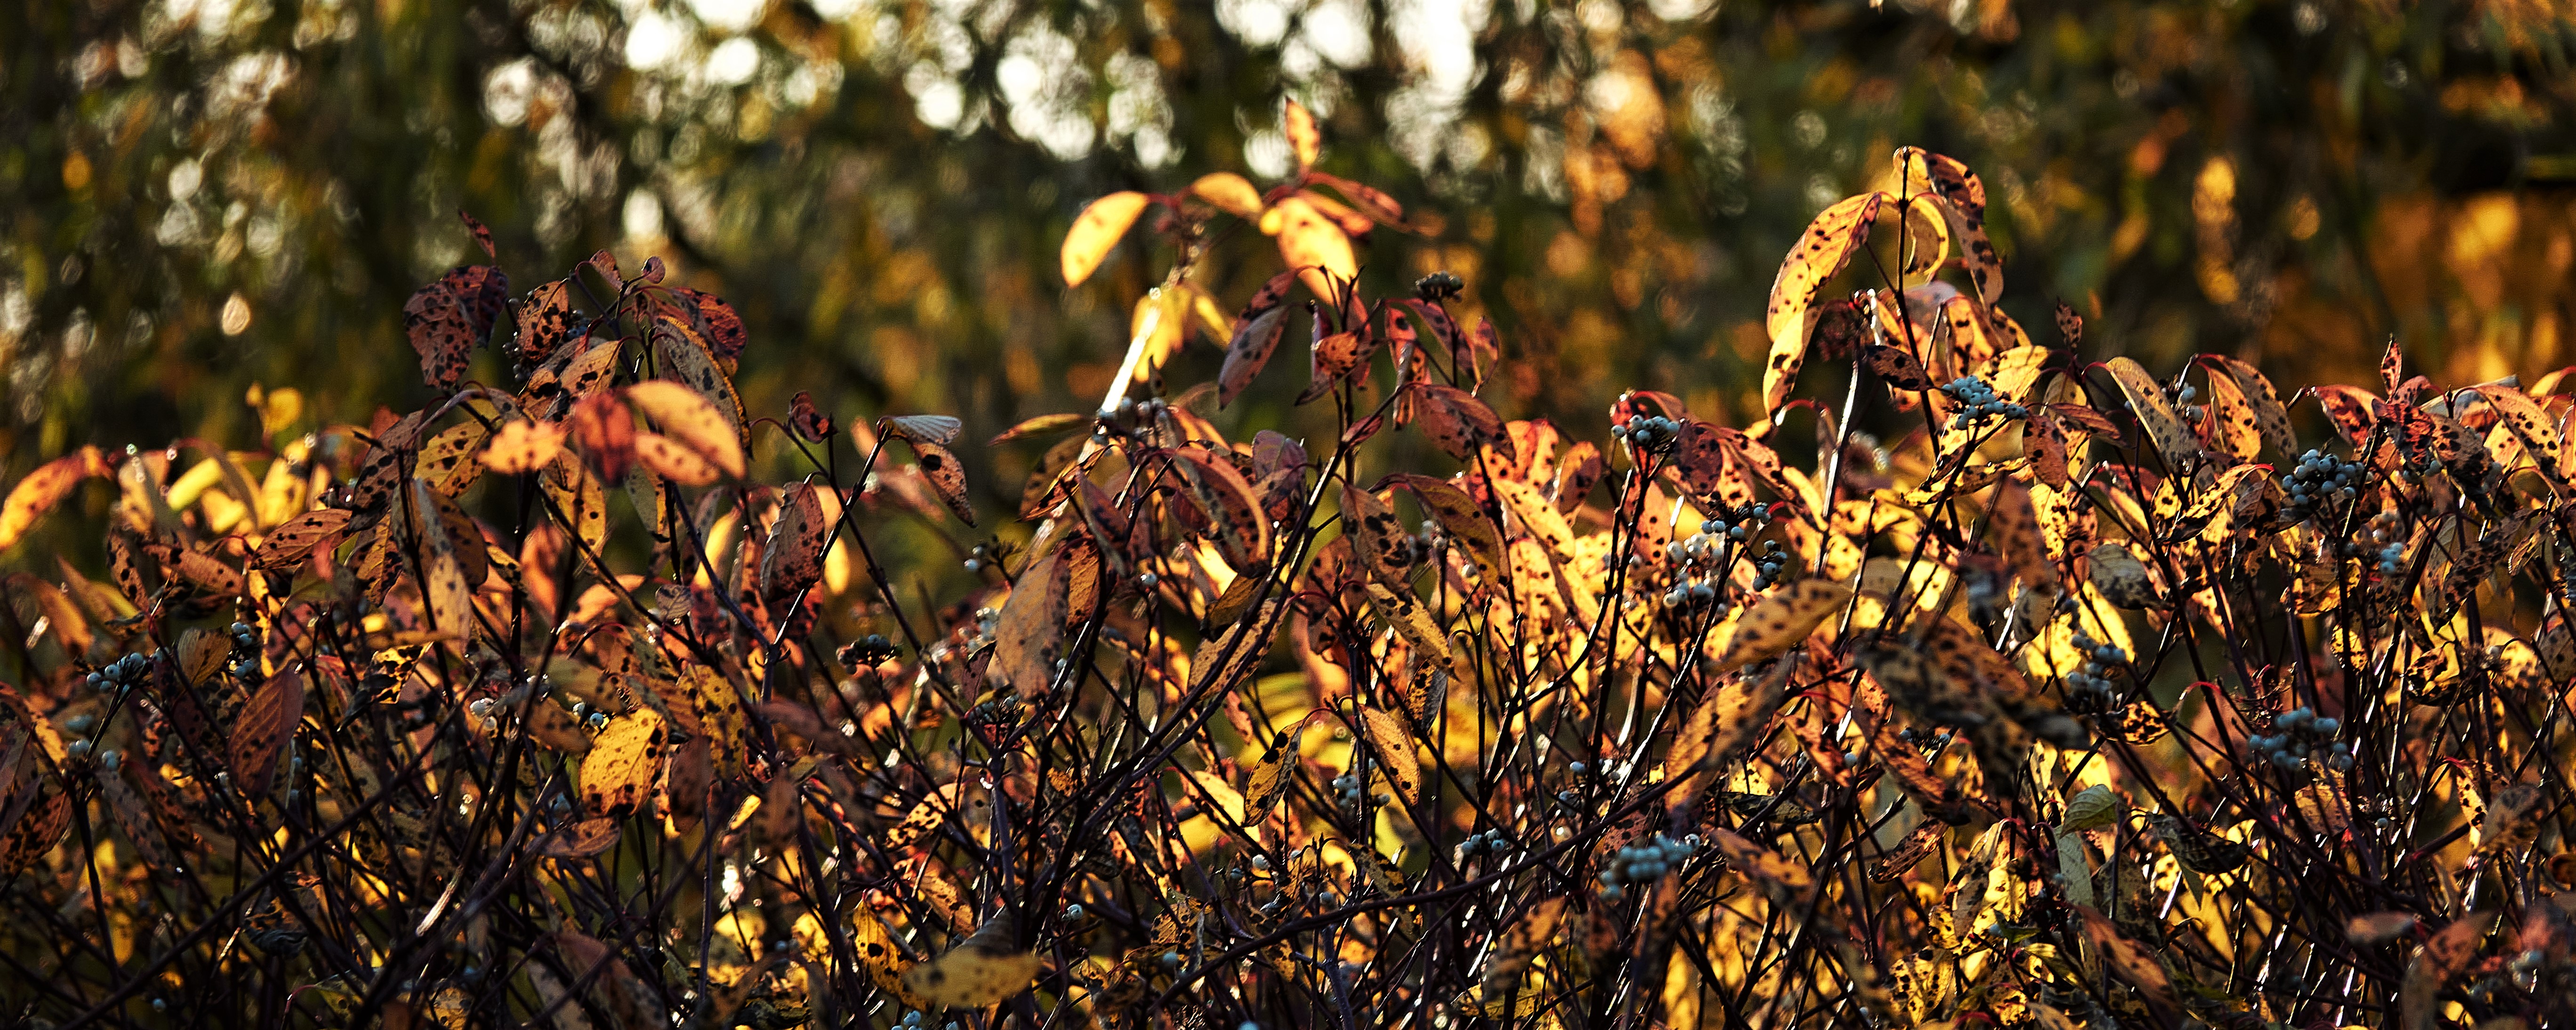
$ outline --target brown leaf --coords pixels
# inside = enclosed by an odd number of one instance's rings
[[[449,282],[443,279],[423,286],[412,295],[403,309],[406,335],[419,356],[424,382],[434,390],[443,393],[452,390],[462,380],[471,360],[472,350],[478,342],[463,302]]]
[[[1219,406],[1229,405],[1250,383],[1267,363],[1284,334],[1286,306],[1274,306],[1241,322],[1228,346],[1227,354],[1219,375]]]
[[[994,650],[987,677],[1008,686],[1024,699],[1042,698],[1052,690],[1059,662],[1067,656],[1072,641],[1065,628],[1070,611],[1070,562],[1066,561],[1066,547],[1056,547],[1022,572],[1000,611],[994,631]]]
[[[1222,556],[1239,572],[1249,574],[1267,567],[1272,557],[1273,532],[1260,495],[1230,459],[1183,447],[1167,452],[1189,495],[1206,517]]]
[[[306,683],[302,674],[289,669],[270,678],[236,715],[229,734],[228,766],[236,786],[251,798],[267,796],[277,764],[302,715],[306,697]]]
[[[1096,416],[1075,412],[1036,416],[1016,424],[988,441],[987,447],[998,447],[1011,441],[1039,436],[1051,435],[1091,424]]]
[[[581,821],[548,838],[542,850],[547,857],[562,858],[587,858],[603,853],[616,844],[620,835],[617,821],[609,818],[594,818]]]
[[[308,559],[316,549],[335,546],[344,535],[353,513],[347,510],[325,508],[298,515],[271,529],[251,558],[251,566],[264,572],[282,572],[293,568]]]
[[[1507,439],[1502,421],[1488,406],[1466,391],[1442,384],[1424,382],[1413,388],[1421,395],[1418,410],[1422,431],[1445,453],[1461,461],[1470,460],[1482,446],[1500,443]]]
[[[736,310],[720,297],[687,287],[672,287],[671,294],[684,302],[693,327],[701,334],[713,356],[720,362],[734,360],[747,344],[747,328]]]
[[[762,554],[760,592],[776,606],[790,603],[822,578],[824,557],[833,535],[834,525],[827,520],[817,490],[826,489],[806,482],[788,486],[781,496],[779,513]]]
[[[590,394],[574,404],[564,424],[570,441],[580,450],[602,479],[624,480],[628,466],[637,458],[635,441],[637,432],[630,409],[613,395],[604,392]]]
[[[976,524],[964,468],[954,455],[942,446],[924,440],[906,440],[915,453],[917,467],[936,492],[944,505],[962,521],[971,526]]]
[[[1765,330],[1773,343],[1765,365],[1763,393],[1766,411],[1777,411],[1793,386],[1808,349],[1809,336],[1820,310],[1816,305],[1827,282],[1836,277],[1865,242],[1885,193],[1873,192],[1841,200],[1816,216],[1780,268],[1770,292]]]
[[[1085,206],[1066,235],[1061,246],[1060,261],[1062,275],[1067,287],[1078,286],[1089,278],[1145,208],[1149,199],[1146,194],[1134,191],[1120,191],[1097,198]]]
[[[1922,391],[1931,389],[1934,385],[1929,374],[1915,356],[1899,348],[1885,345],[1872,345],[1862,350],[1862,361],[1871,372],[1883,379],[1891,389],[1909,391]]]
[[[2180,470],[2196,462],[2200,452],[2198,437],[2183,424],[2156,381],[2134,360],[2124,356],[2111,359],[2106,366],[2117,382],[2152,443],[2170,468]]]
[[[1398,485],[1412,492],[1422,507],[1451,539],[1465,545],[1471,560],[1484,570],[1503,569],[1504,553],[1503,542],[1493,522],[1463,489],[1447,481],[1419,474],[1399,473],[1382,480],[1378,486]]]
[[[2480,951],[2481,942],[2498,917],[2490,912],[2462,917],[2433,935],[2409,962],[2400,986],[2398,1007],[2403,1030],[2432,1030],[2442,1007],[2440,993],[2450,980],[2465,972]],[[2388,373],[2393,376],[2396,349],[2392,340]]]
[[[1969,276],[1981,300],[1989,306],[1999,300],[2003,287],[2002,264],[1982,224],[1987,199],[1981,181],[1963,162],[1911,146],[1897,151],[1897,162],[1907,196],[1928,195],[1936,199],[1948,222],[1949,234],[1954,237],[1962,268]]]
[[[2129,609],[2162,609],[2164,605],[2144,564],[2124,546],[2117,543],[2105,542],[2092,549],[2088,556],[2089,565],[2088,580],[2113,606]]]
[[[521,303],[514,340],[519,368],[528,369],[544,365],[574,329],[570,295],[570,279],[547,282],[535,288]]]

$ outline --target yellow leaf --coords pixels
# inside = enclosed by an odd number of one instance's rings
[[[37,468],[13,487],[0,507],[0,552],[8,551],[42,514],[67,495],[82,480],[93,475],[106,475],[107,469],[103,455],[96,447],[84,447],[80,452],[51,461]]]
[[[743,448],[729,419],[706,395],[686,385],[668,380],[649,380],[629,386],[626,396],[661,427],[662,434],[681,444],[729,477],[740,478],[745,470]],[[643,453],[645,432],[637,432],[639,457]]]
[[[1149,202],[1144,192],[1121,191],[1096,198],[1079,214],[1062,243],[1060,257],[1062,274],[1067,286],[1078,286],[1092,275],[1108,252],[1128,230]]]
[[[1793,386],[1807,351],[1809,338],[1821,309],[1818,305],[1825,285],[1838,274],[1864,244],[1885,193],[1873,192],[1842,200],[1816,216],[1780,268],[1770,293],[1765,330],[1773,343],[1764,371],[1765,411],[1776,411]]]
[[[1007,919],[997,915],[955,948],[933,960],[917,965],[904,975],[904,985],[933,1005],[957,1008],[979,1008],[997,1004],[1026,991],[1044,965],[1038,956],[1015,949]]]
[[[502,474],[520,474],[535,471],[548,465],[560,451],[565,435],[564,428],[552,423],[534,423],[524,419],[515,419],[505,423],[493,437],[479,459],[485,467]]]
[[[1301,173],[1310,168],[1320,155],[1320,132],[1311,112],[1292,98],[1286,101],[1282,129],[1290,142]]]
[[[579,783],[584,810],[596,816],[614,818],[633,814],[650,797],[666,754],[667,730],[660,715],[649,708],[640,708],[615,718],[594,738],[592,749],[582,761]]]
[[[1264,209],[1259,190],[1238,174],[1219,172],[1202,176],[1190,186],[1191,192],[1222,210],[1246,219],[1257,219]]]
[[[2181,421],[2155,380],[2133,359],[2123,356],[2111,359],[2106,366],[2116,380],[2158,452],[2162,454],[2168,467],[2179,470],[2196,460],[2200,451],[2198,439]]]
[[[1393,713],[1361,706],[1358,711],[1360,727],[1379,766],[1408,805],[1419,800],[1422,784],[1422,776],[1413,742]]]
[[[1356,274],[1356,261],[1349,238],[1341,228],[1303,196],[1290,196],[1279,201],[1263,218],[1263,229],[1276,235],[1283,260],[1290,269],[1298,270],[1308,289],[1317,297],[1330,298],[1336,296],[1335,283],[1348,283]],[[1275,232],[1271,220],[1276,217]]]
[[[1744,613],[1719,660],[1720,668],[1731,669],[1777,657],[1797,647],[1811,633],[1852,599],[1852,591],[1841,584],[1810,578],[1771,595]]]

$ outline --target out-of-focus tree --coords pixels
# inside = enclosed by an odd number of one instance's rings
[[[1291,170],[1278,112],[1291,95],[1323,116],[1328,169],[1384,187],[1427,216],[1416,236],[1381,227],[1362,255],[1379,288],[1440,268],[1459,272],[1520,361],[1497,404],[1515,413],[1594,418],[1617,384],[1654,384],[1737,420],[1757,407],[1761,309],[1772,262],[1825,202],[1882,178],[1892,147],[1921,143],[1987,171],[1993,231],[2024,304],[2055,295],[2090,313],[2095,341],[2144,358],[2226,349],[2328,378],[2366,367],[2389,332],[2460,380],[2568,362],[2576,240],[2576,15],[2543,0],[1862,3],[1368,0],[766,2],[100,0],[23,5],[0,69],[0,352],[9,371],[0,443],[13,473],[68,446],[205,433],[248,444],[251,384],[292,380],[309,388],[309,421],[352,421],[420,398],[400,314],[412,288],[477,252],[450,213],[463,207],[492,225],[521,290],[595,250],[677,255],[675,275],[731,299],[753,330],[741,382],[754,410],[775,413],[801,388],[848,414],[955,409],[979,432],[1096,397],[1115,369],[1130,308],[1167,262],[1124,261],[1077,290],[1056,278],[1054,243],[1089,197],[1232,169],[1267,184]],[[1261,246],[1221,246],[1193,275],[1231,304],[1278,267]],[[499,383],[508,364],[486,356],[474,374]],[[2044,309],[2017,316],[2044,336]]]

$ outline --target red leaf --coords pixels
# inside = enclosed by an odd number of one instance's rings
[[[1419,412],[1423,431],[1446,453],[1462,462],[1471,458],[1482,445],[1507,440],[1502,422],[1488,406],[1463,390],[1440,384],[1425,383],[1415,387],[1422,394]]]
[[[490,230],[481,222],[461,207],[458,212],[458,216],[469,229],[478,244],[485,253],[488,259],[498,259]]]

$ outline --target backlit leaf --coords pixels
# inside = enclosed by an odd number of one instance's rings
[[[1802,580],[1766,597],[1743,613],[1719,661],[1721,667],[1730,669],[1775,658],[1796,647],[1828,619],[1838,614],[1853,598],[1851,589],[1838,583],[1817,579]]]
[[[582,809],[594,817],[615,819],[634,814],[651,797],[667,754],[667,731],[661,716],[649,708],[639,708],[611,719],[593,740],[593,748],[582,760],[579,782]]]
[[[1793,387],[1808,350],[1809,336],[1820,310],[1817,305],[1827,282],[1837,276],[1864,244],[1885,193],[1873,192],[1841,200],[1816,216],[1780,268],[1770,292],[1765,329],[1772,346],[1765,364],[1763,394],[1766,411],[1776,411]]]
[[[679,383],[665,380],[650,380],[630,385],[625,396],[658,425],[662,437],[685,447],[726,476],[738,478],[745,474],[744,455],[733,426],[725,414],[701,392]],[[638,456],[645,455],[645,433],[637,433]],[[682,479],[668,471],[657,467],[667,478]]]
[[[303,674],[290,670],[269,678],[236,715],[228,737],[230,748],[227,760],[236,786],[251,798],[267,796],[272,778],[285,747],[301,717],[306,698],[306,686]]]
[[[1060,260],[1062,276],[1068,287],[1081,285],[1096,270],[1108,253],[1133,224],[1148,202],[1147,194],[1134,191],[1120,191],[1097,198],[1085,207],[1067,233],[1061,246]]]

